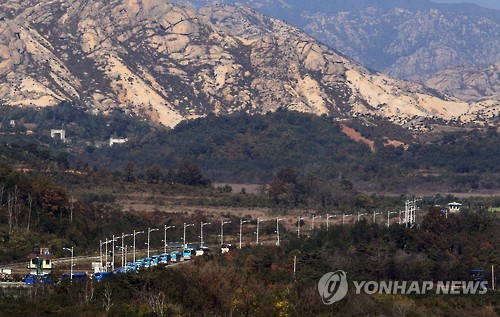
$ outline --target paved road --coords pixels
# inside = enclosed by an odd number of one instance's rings
[[[83,256],[76,256],[72,259],[75,265],[79,262],[99,262],[101,256],[97,255],[85,255]],[[13,273],[17,273],[14,271],[27,270],[28,262],[18,262],[5,265],[1,267],[9,267],[13,269]],[[57,258],[52,261],[54,265],[70,263],[71,261],[71,257],[65,257],[63,258]],[[116,262],[115,263],[115,268],[119,268],[121,263],[121,252],[116,252],[115,255]],[[144,257],[147,253],[147,249],[138,249],[136,252],[136,257],[139,258]],[[164,249],[151,249],[149,253],[153,255],[163,253]],[[128,253],[127,258],[129,261],[132,260],[132,253]],[[168,252],[179,249],[167,249],[167,253]],[[89,264],[88,272],[92,269]],[[79,269],[76,271],[84,271],[86,270]],[[103,262],[105,257],[103,256]],[[180,263],[185,263],[183,262],[177,262]],[[108,259],[109,262],[109,256]]]

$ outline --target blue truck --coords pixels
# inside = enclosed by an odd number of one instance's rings
[[[32,274],[27,274],[25,277],[24,281],[26,285],[41,285],[54,284],[57,282],[50,278],[49,274],[38,275]]]
[[[181,258],[182,255],[180,251],[172,251],[170,254],[171,258],[171,262],[173,263],[180,262]]]
[[[182,252],[182,259],[185,260],[191,260],[191,258],[196,256],[195,252],[197,251],[193,248],[184,248]]]
[[[94,278],[99,282],[101,282],[106,279],[112,276],[113,273],[111,272],[97,272],[94,274]]]
[[[157,266],[160,262],[161,255],[154,255],[150,258],[152,259],[151,261],[151,265],[153,266]]]
[[[166,264],[167,264],[167,265],[171,263],[171,254],[167,253],[165,254],[160,254],[159,263]]]
[[[88,276],[87,275],[86,273],[73,273],[72,280],[72,281],[77,282],[82,282],[86,280]],[[61,275],[61,279],[67,279],[71,280],[71,274],[69,273],[65,273]]]

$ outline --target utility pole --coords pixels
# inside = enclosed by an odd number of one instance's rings
[[[373,211],[373,222],[375,225],[376,221],[376,216],[382,214],[382,212],[376,213],[378,212]]]
[[[173,228],[175,228],[175,226],[170,226],[164,225],[164,254],[168,253],[167,252],[167,230]]]
[[[417,205],[417,201],[419,201],[422,199],[418,199],[418,200],[414,198],[413,200],[406,200],[405,205],[405,213],[404,211],[405,217],[405,223],[406,227],[413,227],[416,223],[416,213],[418,209]]]
[[[332,218],[336,217],[336,215],[331,215],[327,214],[326,218],[327,224],[327,231],[329,231],[329,219]]]
[[[99,244],[100,263],[100,269],[99,269],[101,272],[102,268],[102,259],[103,261],[102,249],[103,243],[101,239],[99,243],[100,245]]]
[[[297,225],[297,235],[298,239],[300,239],[301,223],[301,222],[303,219],[307,219],[307,217],[303,218],[303,217],[299,215]]]
[[[342,225],[346,224],[345,223],[345,217],[349,217],[354,215],[352,214],[346,214],[344,213],[342,217]]]
[[[128,245],[125,245],[125,250],[124,261],[124,266],[123,264],[124,268],[127,263],[127,253]]]
[[[124,265],[123,263],[125,262],[124,257],[124,251],[123,253],[124,245],[124,238],[130,236],[132,236],[132,234],[126,234],[122,233],[122,238],[121,236],[122,242],[122,268]]]
[[[108,244],[112,242],[114,240],[108,240],[106,237],[106,241],[102,243],[105,245],[105,270],[107,273],[108,269]]]
[[[259,245],[259,226],[260,222],[264,222],[268,220],[262,220],[258,218],[257,219],[256,234],[256,244]]]
[[[360,220],[360,216],[362,216],[366,215],[366,213],[362,213],[358,212],[357,215],[357,219],[358,223]]]
[[[74,247],[68,248],[64,248],[63,246],[63,249],[71,252],[71,259],[70,266],[71,264],[70,271],[70,279],[72,283],[73,275],[73,269],[74,253]]]
[[[240,250],[242,247],[242,227],[244,223],[249,223],[250,221],[251,220],[246,220],[240,219],[240,229],[239,242],[239,246]]]
[[[321,218],[321,216],[319,216],[313,215],[312,218],[311,231],[313,231],[315,227],[314,224],[315,226],[315,219],[317,218]]]
[[[414,208],[413,212],[414,211],[413,221],[413,225],[416,225],[417,223],[417,212],[419,209],[417,206],[417,201],[421,201],[423,199],[414,199],[413,202]]]
[[[111,261],[112,268],[112,272],[114,272],[114,268],[115,252],[115,243],[116,239],[114,235],[112,237],[112,263]]]
[[[279,225],[279,221],[281,220],[285,220],[285,218],[278,218],[277,216],[276,221],[276,226],[277,240],[276,245],[279,246],[280,246],[280,240]]]
[[[208,225],[212,224],[208,222],[206,223],[205,223],[202,221],[200,225],[200,247],[203,247],[204,246],[203,231],[203,227],[207,225]]]
[[[125,248],[120,246],[116,246],[116,248],[121,250],[122,256],[121,254],[121,259],[122,267],[124,267],[124,254]]]
[[[409,203],[408,199],[405,203],[405,209],[403,215],[405,226],[408,227],[409,217]]]
[[[147,258],[150,258],[150,236],[151,232],[160,230],[156,228],[153,229],[149,228],[148,227],[147,243]]]
[[[106,237],[105,250],[105,271],[108,272],[108,241]]]
[[[186,228],[192,226],[194,226],[194,224],[188,224],[184,223],[183,226],[183,241],[185,248],[187,248],[186,235]]]
[[[397,214],[398,212],[399,211],[393,212],[387,211],[387,227],[391,226],[390,225],[390,215],[393,214]]]
[[[230,221],[225,221],[221,220],[221,235],[220,233],[221,239],[221,246],[223,245],[224,241],[224,232],[223,228],[224,224],[228,224],[232,222]]]
[[[138,232],[134,230],[133,235],[133,261],[135,264],[136,260],[136,235],[139,234],[143,234],[144,232],[145,231],[140,231]]]

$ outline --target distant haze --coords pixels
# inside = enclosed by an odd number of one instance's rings
[[[462,1],[456,0],[432,0],[433,2],[440,3],[473,3],[484,7],[498,9],[500,10],[500,1],[498,0],[466,0]]]

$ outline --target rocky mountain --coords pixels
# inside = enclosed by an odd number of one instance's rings
[[[272,17],[285,20],[300,28],[327,45],[368,67],[402,79],[423,82],[439,71],[453,66],[468,66],[479,67],[491,65],[500,60],[500,11],[469,4],[440,4],[425,0],[404,1],[400,0],[325,0],[311,1],[289,0],[250,0],[242,1]],[[215,1],[207,0],[189,0],[193,5],[200,5]],[[214,2],[236,2],[230,0]]]
[[[239,111],[261,113],[274,110],[280,107],[318,114],[328,114],[340,117],[375,115],[418,128],[415,123],[425,116],[447,120],[489,122],[497,119],[500,105],[498,101],[486,100],[479,103],[469,103],[446,97],[422,86],[394,79],[382,74],[370,71],[316,41],[310,36],[282,21],[271,19],[245,6],[219,5],[204,7],[199,11],[163,0],[39,0],[35,1],[4,0],[0,5],[0,101],[6,105],[49,106],[67,100],[86,106],[94,111],[105,113],[115,108],[141,115],[168,126],[173,126],[182,120],[204,116],[209,113],[224,114]]]
[[[500,3],[496,0],[468,0],[463,2],[472,3],[473,3],[486,8],[491,8],[495,9],[500,10]],[[451,0],[432,0],[433,2],[440,3],[454,3],[461,2],[463,1]]]
[[[439,71],[436,75],[425,82],[427,86],[446,93],[450,95],[456,96],[463,100],[472,101],[488,98],[498,100],[500,100],[500,61],[494,65],[483,67],[455,67]]]

